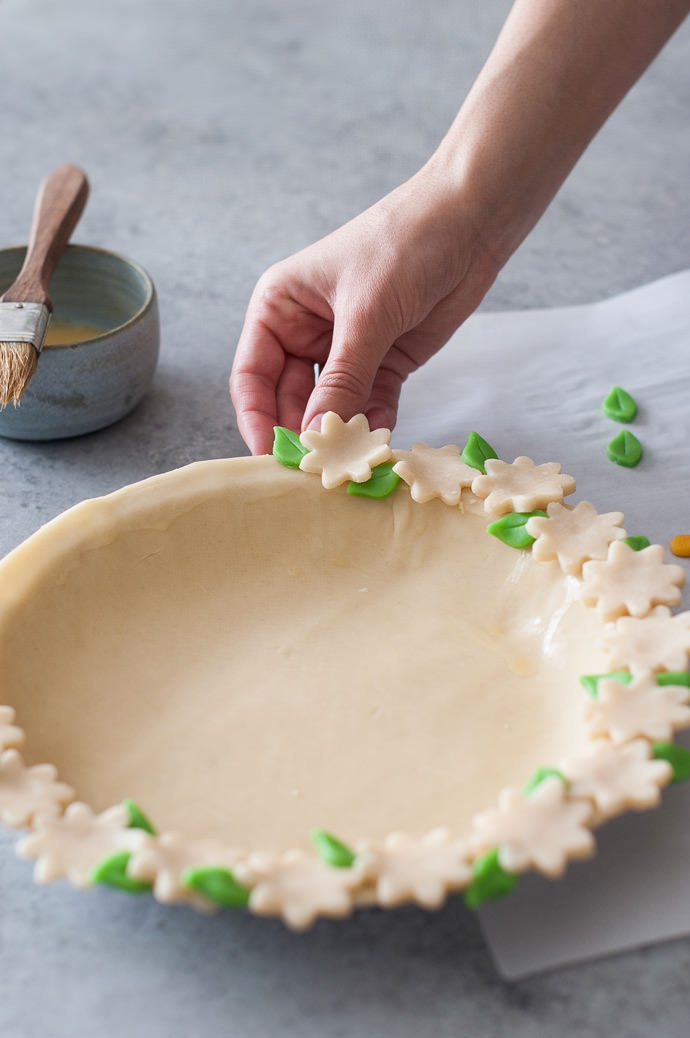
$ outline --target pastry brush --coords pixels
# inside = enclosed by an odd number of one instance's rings
[[[43,347],[52,309],[48,288],[52,275],[84,208],[88,194],[88,182],[84,173],[75,165],[65,164],[48,174],[40,186],[36,200],[28,246],[23,265],[16,279],[0,298],[0,408],[4,408],[10,401],[17,405],[35,371],[40,353]]]

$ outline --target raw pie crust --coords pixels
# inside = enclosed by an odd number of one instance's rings
[[[282,466],[270,457],[201,462],[80,504],[48,524],[0,564],[0,698],[14,708],[0,708],[0,820],[31,829],[19,852],[36,860],[37,879],[67,878],[78,887],[92,884],[95,865],[121,853],[128,878],[152,886],[158,899],[213,907],[185,878],[195,866],[226,870],[247,892],[249,909],[303,928],[319,915],[344,916],[358,903],[440,905],[449,892],[470,886],[477,859],[496,849],[501,868],[516,873],[531,867],[558,876],[569,859],[593,853],[592,826],[627,809],[653,806],[672,772],[668,761],[652,759],[651,745],[690,721],[687,686],[658,686],[655,672],[686,668],[690,641],[690,614],[671,615],[684,571],[663,564],[661,548],[635,552],[624,543],[620,513],[601,516],[585,501],[574,509],[561,502],[575,484],[556,467],[488,461],[486,476],[464,464],[456,447],[391,452],[378,433],[366,465],[366,428],[355,475],[361,483],[388,456],[404,482],[382,501],[347,494],[348,460],[318,476]],[[518,551],[486,533],[487,524],[512,511],[538,509],[547,513],[528,522],[535,549]],[[320,859],[309,838],[319,826],[354,850],[347,868]],[[601,680],[597,699],[589,700],[578,679],[623,667],[633,681]],[[122,797],[132,798],[155,823],[160,836],[132,826]],[[527,472],[547,481],[532,501],[513,482]],[[541,766],[552,768],[530,792],[520,789]],[[329,443],[311,439],[312,472]],[[645,624],[654,628],[645,650]]]

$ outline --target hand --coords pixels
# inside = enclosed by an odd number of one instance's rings
[[[271,452],[275,424],[298,431],[318,422],[320,415],[332,409],[345,420],[362,411],[372,427],[394,427],[402,382],[434,353],[476,307],[494,279],[500,265],[481,244],[469,211],[446,178],[430,162],[420,173],[364,213],[320,241],[270,268],[260,279],[251,297],[229,384],[241,434],[254,454]],[[322,370],[314,387],[314,364]]]
[[[640,4],[613,0],[578,5],[569,0],[516,0],[496,45],[439,149],[419,173],[370,209],[324,239],[272,268],[260,279],[250,302],[231,377],[231,391],[241,433],[254,454],[271,451],[273,424],[302,431],[330,409],[345,419],[364,411],[372,427],[394,426],[402,383],[409,374],[435,353],[477,306],[504,263],[536,223],[590,140],[690,9],[690,0],[658,0]],[[323,369],[314,389],[314,364]]]

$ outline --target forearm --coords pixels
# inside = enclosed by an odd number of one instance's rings
[[[442,144],[426,169],[457,188],[457,195],[486,247],[503,263],[533,227],[599,128],[690,11],[690,0],[517,0],[490,56]]]

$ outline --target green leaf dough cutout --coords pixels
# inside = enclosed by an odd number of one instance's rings
[[[382,499],[390,495],[396,488],[400,482],[400,478],[393,470],[394,462],[385,462],[372,468],[372,474],[369,480],[359,483],[350,481],[347,487],[347,494],[375,499]]]
[[[483,474],[486,474],[485,465],[486,460],[491,459],[496,459],[498,456],[495,451],[488,442],[481,437],[478,433],[471,431],[462,452],[462,460],[469,466],[478,470]]]
[[[550,777],[557,777],[567,788],[568,782],[564,775],[558,769],[547,767],[539,767],[529,781],[523,786],[522,793],[526,796],[533,792],[544,780]]]
[[[274,433],[273,455],[280,464],[292,468],[299,468],[301,459],[309,452],[303,445],[298,434],[284,427],[275,426]]]
[[[314,829],[311,833],[311,838],[322,861],[327,865],[338,868],[350,868],[355,860],[355,854],[350,848],[324,829]]]
[[[668,761],[672,768],[672,775],[671,784],[677,784],[690,779],[690,750],[675,744],[667,742],[655,742],[653,745],[653,751],[652,755],[656,759]]]
[[[618,386],[614,386],[604,400],[602,404],[602,409],[606,417],[618,422],[625,423],[632,422],[637,414],[637,406],[633,398],[625,390]]]
[[[518,549],[526,549],[531,547],[535,539],[526,530],[526,523],[533,516],[547,517],[547,513],[541,509],[526,513],[516,512],[506,514],[499,519],[491,523],[487,528],[487,532],[499,539],[509,546]]]
[[[149,883],[132,878],[126,873],[127,866],[132,852],[125,850],[113,854],[96,865],[93,869],[90,877],[93,884],[102,884],[131,893],[141,893],[150,891],[153,887]]]
[[[592,675],[584,675],[579,678],[580,682],[593,700],[598,697],[598,685],[600,681],[604,679],[617,680],[625,684],[629,684],[632,680],[632,676],[628,671],[618,670],[617,671]]]
[[[488,852],[476,860],[473,867],[473,880],[466,890],[464,897],[465,903],[469,908],[474,909],[489,900],[505,896],[513,890],[518,881],[517,875],[509,872],[502,867],[498,859],[498,848]]]
[[[140,829],[152,835],[156,835],[156,831],[149,819],[132,800],[127,799],[122,803],[129,815],[128,827]]]
[[[640,551],[650,546],[651,542],[645,535],[634,535],[622,539],[623,542],[636,551]]]
[[[609,460],[621,466],[631,468],[638,464],[642,456],[642,446],[633,433],[626,429],[618,433],[609,443],[605,449]]]
[[[224,907],[233,908],[243,908],[247,906],[250,894],[250,889],[239,882],[228,868],[211,866],[196,867],[187,869],[181,874],[182,885],[201,894],[209,900]]]
[[[690,687],[690,671],[680,671],[674,672],[668,671],[656,675],[657,684],[661,686],[676,685],[680,685]]]

